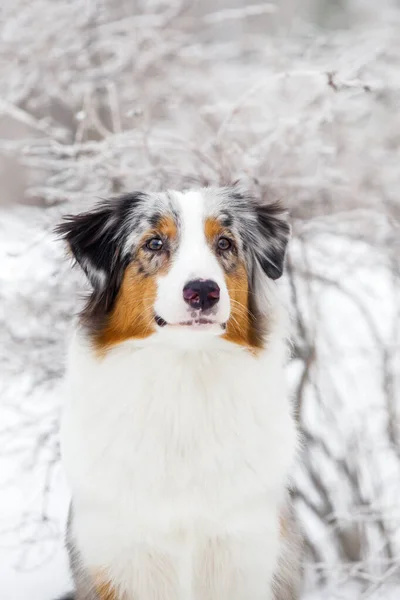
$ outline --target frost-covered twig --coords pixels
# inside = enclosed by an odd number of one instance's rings
[[[258,194],[284,200],[290,208],[294,236],[288,263],[289,291],[295,332],[291,384],[306,443],[304,461],[306,473],[295,473],[296,497],[306,539],[317,572],[344,580],[355,576],[375,586],[398,564],[400,520],[392,504],[400,493],[399,406],[399,273],[396,220],[400,219],[398,154],[400,123],[399,103],[400,11],[388,0],[382,2],[372,15],[367,1],[350,0],[347,28],[322,30],[310,24],[300,30],[294,19],[291,36],[280,35],[281,3],[217,3],[208,10],[188,0],[139,2],[135,13],[119,0],[96,2],[57,0],[6,0],[3,5],[0,45],[0,169],[3,201],[8,183],[20,183],[1,209],[0,332],[1,403],[0,438],[3,456],[8,465],[1,482],[3,491],[35,482],[29,510],[16,509],[11,529],[22,526],[23,565],[29,566],[36,548],[58,537],[51,495],[58,457],[57,428],[64,343],[76,307],[77,272],[70,274],[50,231],[63,212],[77,212],[94,200],[131,189],[185,186],[188,182],[219,183],[242,177]],[[327,15],[334,5],[323,2],[322,12]],[[245,33],[257,23],[257,34]]]

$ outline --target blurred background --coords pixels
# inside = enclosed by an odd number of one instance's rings
[[[306,541],[304,599],[400,598],[400,307],[398,223],[400,208],[400,2],[395,0],[248,0],[3,0],[0,10],[0,595],[3,600],[48,600],[70,587],[63,545],[64,522],[69,499],[59,462],[58,427],[61,400],[59,389],[68,334],[85,283],[77,270],[73,271],[52,231],[62,214],[83,210],[94,201],[127,190],[184,186],[193,181],[217,183],[242,178],[263,194],[281,197],[290,208],[293,232],[284,287],[293,315],[292,357],[288,370],[297,415],[305,440],[302,461],[294,474],[294,500]]]

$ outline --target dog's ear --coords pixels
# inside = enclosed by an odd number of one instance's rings
[[[91,211],[75,215],[66,216],[63,221],[56,229],[56,233],[67,242],[74,257],[86,275],[93,289],[93,295],[100,300],[106,311],[110,308],[120,287],[125,269],[130,259],[126,244],[128,233],[134,222],[135,207],[144,198],[143,194],[135,193],[100,203]]]
[[[276,280],[282,275],[287,244],[290,237],[291,230],[288,220],[288,212],[280,201],[272,201],[249,191],[242,187],[241,182],[236,182],[230,190],[230,194],[238,203],[243,216],[241,227],[242,235],[252,261],[256,261],[261,269],[260,274],[264,273],[271,279]]]
[[[63,222],[56,228],[56,233],[66,240],[74,257],[81,267],[94,289],[100,289],[104,287],[118,260],[118,233],[121,226],[111,202],[100,204],[92,211],[75,215],[69,215],[65,217]]]
[[[291,228],[288,222],[288,217],[287,212],[280,202],[275,202],[270,204],[256,201],[255,205],[256,219],[257,225],[253,234],[253,246],[256,258],[265,274],[273,280],[277,279],[282,276],[287,245],[290,237]]]

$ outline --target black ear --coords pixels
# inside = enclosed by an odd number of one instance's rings
[[[92,211],[76,215],[70,215],[65,217],[63,222],[56,228],[56,233],[66,240],[77,262],[81,266],[93,288],[93,299],[107,312],[111,307],[121,284],[124,271],[130,259],[130,255],[126,247],[128,233],[134,224],[134,209],[142,198],[142,194],[132,194],[103,202]]]
[[[287,244],[290,237],[291,229],[287,219],[287,212],[280,202],[276,202],[269,204],[265,204],[257,203],[255,208],[257,219],[257,232],[254,246],[256,257],[264,272],[273,280],[278,279],[282,275]]]
[[[102,288],[106,283],[118,259],[118,223],[112,218],[114,213],[110,203],[97,207],[94,211],[75,215],[69,215],[64,218],[64,222],[57,227],[56,231],[62,238],[66,240],[75,258],[87,276],[94,289]]]

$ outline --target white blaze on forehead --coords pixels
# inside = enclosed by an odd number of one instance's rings
[[[205,233],[205,222],[208,215],[205,200],[201,192],[197,191],[190,191],[186,193],[175,192],[171,194],[175,209],[177,210],[179,222],[179,244],[170,269],[165,276],[160,277],[158,284],[158,292],[155,307],[156,313],[168,322],[179,322],[187,319],[188,307],[183,298],[183,287],[190,281],[196,279],[209,279],[214,281],[220,286],[221,294],[218,309],[222,320],[226,320],[229,315],[229,297],[224,278],[224,273],[215,255],[208,244]]]
[[[181,236],[176,258],[176,265],[177,269],[185,273],[186,280],[197,279],[212,279],[220,285],[223,280],[223,272],[214,254],[208,245],[205,233],[205,222],[207,217],[205,200],[201,193],[196,191],[192,191],[185,193],[176,193],[176,201],[179,207],[179,212],[181,232]]]
[[[178,208],[180,221],[182,229],[182,237],[187,239],[189,235],[198,242],[196,243],[204,243],[205,237],[204,231],[205,211],[205,204],[204,199],[201,193],[197,191],[189,191],[191,192],[184,193],[176,192],[174,199]]]

